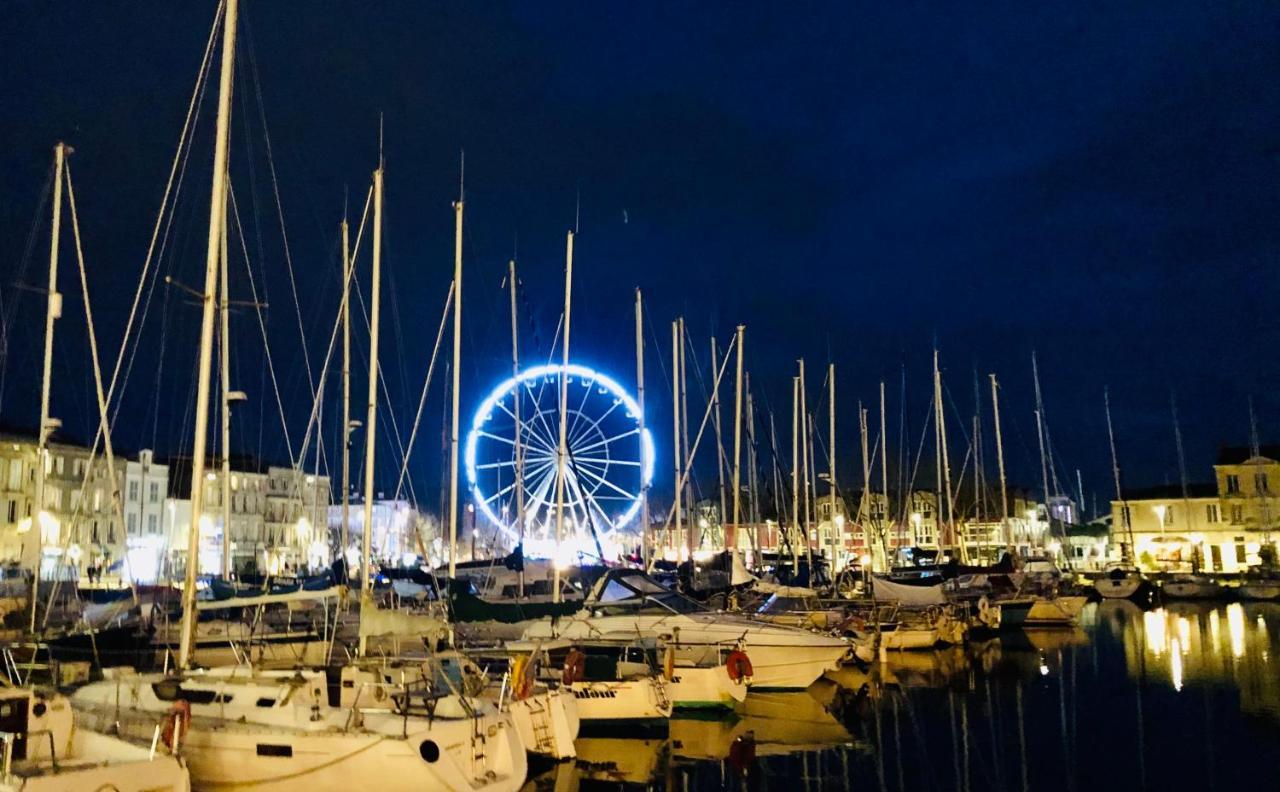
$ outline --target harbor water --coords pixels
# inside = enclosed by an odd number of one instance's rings
[[[864,671],[851,668],[805,692],[750,694],[742,711],[725,719],[673,718],[668,734],[584,736],[578,743],[578,760],[532,775],[526,790],[646,788],[681,790],[758,789],[815,790],[991,790],[1068,792],[1099,789],[1280,789],[1280,676],[1275,662],[1280,605],[1255,603],[1170,603],[1147,611],[1127,601],[1088,604],[1077,628],[1013,633],[932,652],[894,652]]]

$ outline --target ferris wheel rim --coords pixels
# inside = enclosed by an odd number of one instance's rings
[[[639,434],[640,458],[639,462],[617,461],[618,464],[635,465],[641,469],[640,486],[623,513],[603,534],[607,536],[629,524],[635,518],[647,489],[652,483],[655,460],[655,452],[652,435],[647,428],[641,429],[643,418],[639,403],[612,377],[588,366],[576,363],[564,364],[552,363],[528,368],[496,385],[474,412],[464,449],[464,465],[472,501],[480,512],[511,539],[518,539],[518,534],[507,521],[495,514],[479,485],[476,455],[479,439],[484,436],[507,444],[513,441],[484,431],[484,426],[507,396],[530,381],[549,377],[578,377],[604,389],[625,408],[627,415],[636,419],[637,428],[615,439],[634,433]],[[584,501],[583,506],[589,517],[592,506]],[[608,519],[597,502],[594,508]],[[575,473],[566,477],[566,481],[579,478]],[[580,414],[580,408],[569,412]]]

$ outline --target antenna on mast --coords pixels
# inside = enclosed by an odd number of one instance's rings
[[[458,199],[461,204],[465,199],[465,149],[460,149],[459,191],[459,197]]]
[[[378,168],[382,169],[384,165],[384,115],[381,111],[379,114],[379,147]],[[345,205],[345,197],[344,199],[344,207]]]

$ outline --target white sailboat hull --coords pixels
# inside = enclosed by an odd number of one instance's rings
[[[1095,586],[1100,595],[1106,599],[1128,599],[1136,595],[1144,582],[1140,575],[1130,574],[1122,577],[1115,578],[1107,576],[1095,580]]]
[[[516,728],[507,714],[478,714],[474,718],[408,717],[385,711],[360,711],[323,705],[323,675],[267,676],[261,683],[207,678],[196,689],[217,692],[213,702],[192,704],[191,726],[179,747],[190,768],[193,789],[252,790],[263,792],[348,792],[377,778],[379,792],[393,792],[430,789],[505,791],[519,789],[527,775],[527,758]],[[171,706],[157,697],[151,684],[163,678],[150,675],[86,685],[72,699],[87,725],[100,733],[118,724],[120,737],[149,746],[156,728]],[[273,706],[259,703],[279,699]]]
[[[523,699],[509,701],[509,710],[516,729],[526,750],[530,753],[548,757],[557,761],[572,758],[576,755],[574,742],[578,734],[580,723],[577,701],[571,692],[562,689],[539,691]]]
[[[1043,626],[1064,625],[1073,623],[1077,618],[1087,602],[1087,598],[1082,596],[1060,596],[1052,598],[1037,598],[1029,611],[1023,626]]]
[[[1242,583],[1237,589],[1236,593],[1240,599],[1251,601],[1280,601],[1280,581],[1273,582],[1250,582]]]
[[[657,676],[623,680],[595,681],[576,682],[568,687],[575,699],[581,721],[586,722],[614,721],[643,721],[666,720],[671,716],[672,704],[664,680]]]
[[[677,665],[667,687],[675,709],[732,709],[745,700],[748,690],[746,679],[735,682],[730,678],[727,668],[722,665],[699,667]]]

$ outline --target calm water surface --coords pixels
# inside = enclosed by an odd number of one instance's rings
[[[717,790],[721,789],[856,790],[915,792],[922,790],[1157,790],[1280,789],[1280,670],[1274,662],[1280,625],[1280,604],[1171,604],[1147,612],[1126,601],[1088,605],[1077,629],[1018,634],[945,651],[891,654],[888,664],[865,675],[850,672],[837,683],[820,683],[804,693],[751,695],[738,717],[721,720],[672,720],[669,734],[659,738],[582,738],[577,762],[553,768],[528,782],[526,790],[629,789]]]

